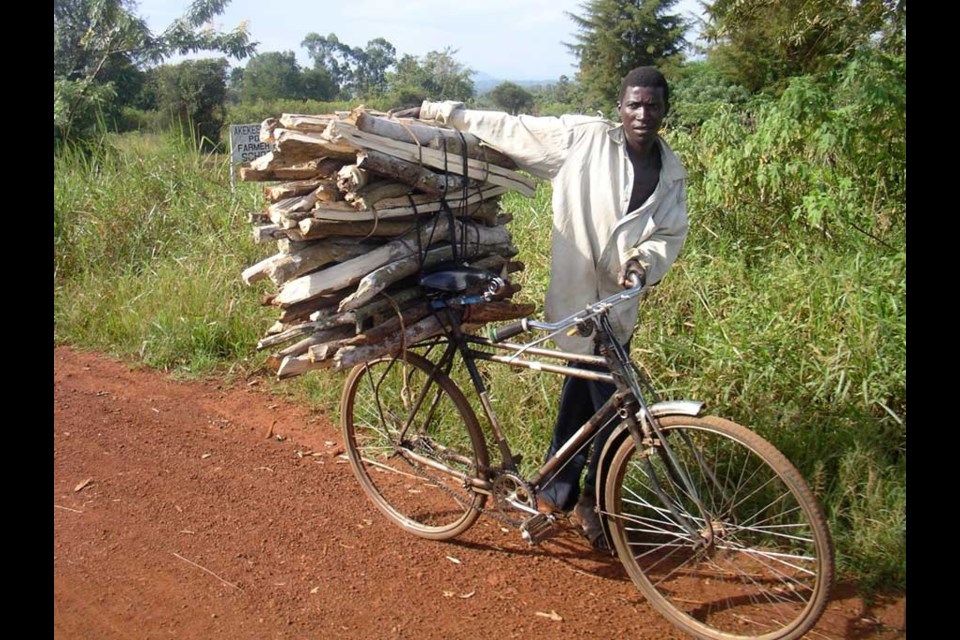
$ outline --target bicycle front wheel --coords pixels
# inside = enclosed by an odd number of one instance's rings
[[[352,467],[366,494],[381,511],[406,531],[428,539],[442,540],[458,536],[476,521],[487,496],[472,490],[465,478],[486,478],[488,454],[477,418],[460,389],[428,360],[408,351],[403,356],[383,358],[357,366],[348,375],[341,398],[340,413],[345,445]]]
[[[745,427],[715,417],[695,418],[677,416],[660,418],[663,441],[639,453],[629,437],[614,455],[605,489],[605,510],[615,548],[630,577],[654,607],[684,631],[703,639],[797,639],[814,626],[824,610],[833,577],[833,546],[824,518],[816,499],[795,467],[773,446]]]

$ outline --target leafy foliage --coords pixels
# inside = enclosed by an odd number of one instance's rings
[[[646,65],[663,66],[679,60],[685,43],[684,36],[688,26],[680,16],[669,13],[678,0],[590,0],[582,5],[583,15],[567,14],[577,25],[576,43],[566,45],[579,60],[578,79],[583,86],[585,106],[591,109],[611,109],[617,102],[621,79],[633,68]]]
[[[762,243],[764,238],[787,237],[809,243],[819,238],[830,243],[851,244],[867,239],[895,248],[902,248],[905,236],[906,134],[905,99],[905,68],[903,59],[868,50],[857,57],[834,78],[794,77],[778,99],[758,97],[747,112],[722,107],[695,132],[678,131],[674,139],[700,196],[695,210],[701,223],[713,228],[729,228],[745,238]]]
[[[459,63],[454,57],[456,51],[448,47],[442,51],[430,51],[422,59],[408,54],[403,55],[396,65],[396,70],[388,75],[388,83],[392,101],[397,105],[419,105],[424,99],[439,100],[466,100],[474,96],[474,86],[471,78],[472,70]]]
[[[752,98],[752,94],[743,86],[735,84],[725,77],[711,61],[693,61],[679,69],[670,86],[671,104],[668,120],[670,127],[678,127],[689,130],[699,127],[706,121],[724,109],[743,110]]]
[[[338,87],[330,71],[321,66],[303,69],[298,65],[295,55],[291,50],[286,52],[266,52],[252,57],[239,75],[238,81],[240,96],[245,103],[281,99],[330,101],[336,99],[339,91]]]
[[[245,24],[228,33],[217,32],[204,26],[212,17],[221,14],[229,0],[194,0],[183,17],[175,21],[161,34],[155,35],[146,26],[145,22],[133,13],[136,3],[131,0],[54,0],[54,142],[89,138],[94,134],[107,106],[118,110],[134,100],[124,88],[122,79],[135,76],[135,68],[159,62],[173,53],[185,54],[200,51],[219,51],[231,57],[242,58],[252,53],[255,47],[249,40]]]
[[[252,56],[243,70],[240,92],[243,101],[252,101],[276,98],[290,98],[297,99],[302,97],[303,85],[301,70],[292,51],[285,52],[265,52]]]
[[[221,130],[225,122],[226,75],[227,59],[188,60],[176,65],[163,65],[150,71],[150,76],[156,98],[155,106],[160,115],[162,125],[177,127],[190,139],[197,140],[205,149],[219,144]]]
[[[504,110],[514,115],[527,111],[533,106],[534,102],[533,95],[528,91],[522,87],[512,82],[503,82],[490,91],[490,96],[495,104]]]
[[[377,38],[368,42],[366,48],[353,47],[340,41],[336,34],[321,36],[315,33],[309,33],[302,42],[302,46],[306,48],[310,57],[314,60],[314,70],[326,73],[337,88],[337,95],[344,99],[382,95],[387,89],[387,72],[396,64],[396,51],[394,46],[384,38]]]
[[[905,0],[784,0],[777,2],[762,0],[716,0],[705,6],[708,16],[708,26],[703,35],[714,44],[710,50],[711,57],[731,79],[753,91],[777,91],[783,89],[787,78],[794,76],[821,73],[844,65],[849,59],[873,40],[879,40],[887,53],[905,53]]]

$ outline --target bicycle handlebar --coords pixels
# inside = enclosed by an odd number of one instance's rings
[[[510,323],[501,327],[496,328],[490,333],[490,337],[493,342],[500,342],[527,331],[527,327],[525,325],[526,319],[522,319]]]
[[[490,339],[496,343],[530,330],[560,332],[607,311],[611,307],[636,297],[645,289],[645,284],[640,278],[638,274],[632,273],[629,277],[631,287],[590,305],[583,311],[578,312],[556,322],[550,323],[526,318],[509,323],[490,332]]]

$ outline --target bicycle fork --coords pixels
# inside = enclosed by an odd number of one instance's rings
[[[691,536],[691,540],[700,541],[704,549],[713,546],[714,534],[711,524],[711,517],[700,499],[699,492],[690,479],[682,464],[674,454],[668,442],[662,433],[655,417],[633,397],[629,397],[619,407],[620,416],[625,422],[636,451],[642,462],[643,469],[652,486],[654,492],[678,524]],[[677,503],[669,494],[658,476],[651,460],[652,455],[660,457],[674,486],[693,502],[703,521],[702,526],[687,509],[681,509]]]

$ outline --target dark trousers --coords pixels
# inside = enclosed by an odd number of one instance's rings
[[[584,484],[584,491],[589,495],[594,496],[600,456],[604,445],[615,426],[615,422],[605,426],[593,441],[591,454],[586,447],[577,452],[573,458],[543,481],[540,495],[561,510],[571,512],[580,496],[580,477],[590,457]],[[615,392],[615,385],[608,383],[569,377],[564,380],[558,415],[555,425],[551,443],[546,459],[550,458]],[[577,368],[596,370],[604,369],[578,363]]]

